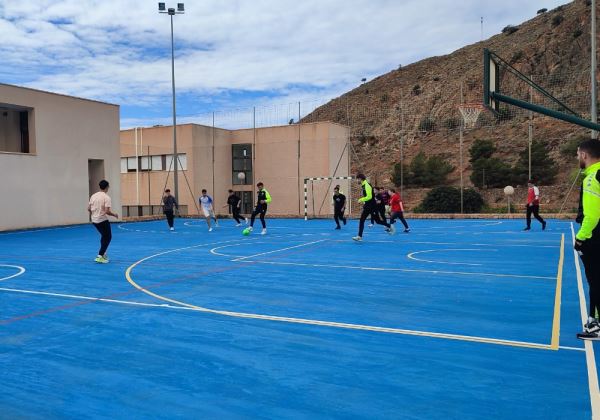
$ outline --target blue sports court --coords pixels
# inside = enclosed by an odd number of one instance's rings
[[[228,219],[210,233],[201,219],[176,219],[176,232],[169,232],[165,221],[114,223],[109,265],[93,263],[100,237],[92,225],[0,233],[0,418],[112,417],[127,418],[516,418],[539,419],[590,418],[598,403],[597,345],[575,339],[586,313],[587,284],[572,248],[573,234],[571,222],[551,220],[543,233],[538,225],[524,233],[522,220],[409,220],[412,233],[389,236],[379,227],[366,228],[363,243],[353,243],[357,221],[336,232],[332,220],[268,220],[268,234],[244,236]]]

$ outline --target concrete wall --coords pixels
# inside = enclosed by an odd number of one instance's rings
[[[119,107],[114,105],[19,87],[0,84],[0,103],[30,108],[30,140],[32,153],[26,154],[0,151],[0,172],[3,181],[0,185],[0,215],[0,230],[72,224],[88,222],[87,203],[90,194],[88,180],[88,159],[103,159],[105,177],[111,184],[110,194],[113,200],[113,207],[120,212],[120,192]]]
[[[347,128],[332,123],[315,123],[255,129],[227,130],[191,124],[178,126],[178,152],[188,154],[188,168],[186,172],[195,198],[189,195],[180,175],[179,190],[179,203],[188,205],[190,214],[195,211],[194,203],[202,188],[206,188],[215,201],[217,213],[226,214],[228,209],[222,207],[226,202],[228,189],[256,192],[255,184],[261,180],[274,198],[268,212],[273,215],[302,215],[304,210],[303,181],[305,177],[331,176],[339,162],[337,176],[348,176],[348,161],[345,149],[348,133]],[[232,185],[232,144],[253,144],[253,168],[254,178],[250,185]],[[172,153],[172,127],[143,128],[144,147],[150,145],[152,149]],[[123,205],[134,204],[135,173],[123,174]],[[133,130],[124,130],[121,135],[123,156],[134,154]],[[321,203],[324,197],[329,204],[328,195],[332,190],[325,181],[315,187],[315,200]],[[164,181],[166,172],[150,174],[152,186]],[[151,195],[156,195],[156,204],[160,203],[161,188],[157,186]],[[331,206],[327,204],[322,208],[322,214],[331,214]],[[300,137],[300,159],[298,159],[298,145]],[[148,174],[144,172],[141,176],[147,179]],[[173,189],[171,180],[168,185]]]

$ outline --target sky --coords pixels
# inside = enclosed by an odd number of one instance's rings
[[[567,2],[562,0],[348,0],[187,0],[184,14],[174,16],[175,72],[178,122],[210,123],[214,111],[224,127],[228,117],[239,125],[248,125],[252,107],[259,108],[263,123],[270,125],[297,113],[298,102],[302,103],[302,114],[360,85],[362,78],[370,79],[395,69],[431,56],[443,55],[481,40],[481,16],[484,20],[483,39],[499,33],[503,27],[533,18],[541,7],[551,9]],[[170,16],[158,13],[158,2],[146,0],[0,0],[0,58],[0,82],[119,104],[122,128],[172,123]],[[176,2],[166,1],[167,7],[176,7]]]

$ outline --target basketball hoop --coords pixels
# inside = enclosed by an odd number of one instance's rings
[[[473,128],[475,125],[481,112],[483,111],[484,107],[481,103],[467,103],[459,105],[459,110],[463,118],[465,128]]]

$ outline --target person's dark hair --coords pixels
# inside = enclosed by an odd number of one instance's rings
[[[265,185],[261,182],[259,182],[255,185],[257,185],[257,187],[263,186]]]
[[[109,182],[103,179],[99,182],[99,186],[101,190],[104,190],[109,187]]]
[[[393,188],[389,188],[390,191],[394,193],[396,193],[396,190]]]
[[[356,176],[357,179],[365,181],[363,180],[366,180],[366,176],[364,174],[360,173]]]
[[[165,189],[165,193],[170,193],[170,189]]]
[[[206,193],[208,191],[206,189],[202,189],[202,193]]]
[[[591,156],[593,158],[600,158],[600,140],[592,139],[588,139],[579,144],[578,149],[583,152],[585,152]]]
[[[233,193],[233,190],[231,189],[228,190],[229,193]]]
[[[530,179],[526,182],[529,184],[534,184],[534,180],[532,179]]]

